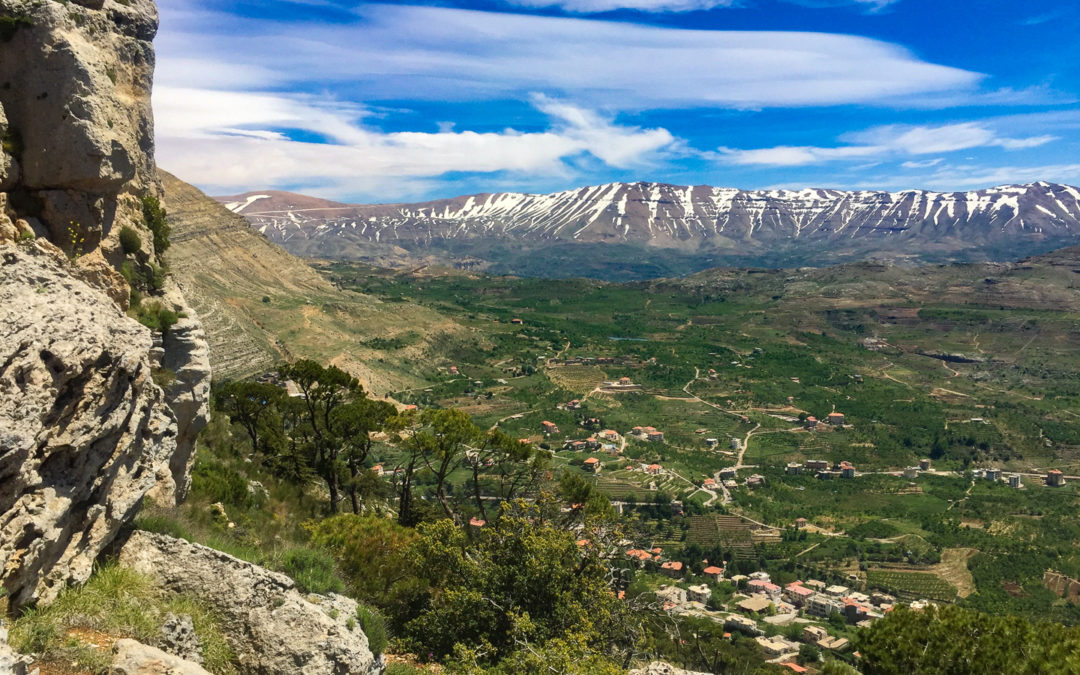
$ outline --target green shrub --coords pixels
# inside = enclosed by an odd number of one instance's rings
[[[277,565],[278,569],[292,578],[300,590],[307,593],[325,594],[330,592],[341,593],[344,589],[344,581],[336,574],[334,560],[328,553],[320,550],[308,548],[297,548],[286,551],[281,555]]]
[[[384,671],[384,675],[414,675],[426,673],[426,670],[403,663],[392,663],[387,665],[386,669]]]
[[[358,605],[357,610],[357,617],[360,626],[367,637],[370,651],[377,657],[385,651],[388,641],[387,631],[383,617],[374,609],[365,605]]]
[[[255,506],[255,498],[248,488],[248,481],[240,473],[220,462],[200,460],[196,462],[192,472],[192,493],[212,503],[219,502],[225,505],[247,509]]]
[[[140,250],[142,245],[141,238],[136,230],[128,226],[123,226],[119,235],[119,241],[125,255],[130,255],[135,253]]]
[[[159,291],[163,290],[166,276],[168,272],[166,265],[158,265],[151,262],[148,266],[146,273],[146,283],[148,288],[153,291]]]
[[[135,318],[146,327],[163,333],[177,323],[180,317],[178,313],[165,307],[161,302],[157,301],[144,303],[131,302]]]
[[[176,375],[174,371],[168,368],[161,367],[152,369],[151,373],[152,379],[156,385],[163,389],[168,389],[172,387],[176,380]]]
[[[142,198],[142,208],[145,225],[153,233],[153,242],[156,255],[160,258],[169,247],[170,227],[167,220],[167,213],[156,196],[147,195]]]
[[[130,287],[134,288],[134,282],[136,278],[136,274],[133,262],[129,260],[122,263],[120,269],[120,273]]]
[[[22,242],[34,241],[37,237],[33,231],[24,231],[19,234],[17,241]]]

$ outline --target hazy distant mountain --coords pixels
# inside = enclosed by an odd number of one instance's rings
[[[615,183],[544,195],[513,193],[481,194],[414,204],[349,205],[283,192],[268,191],[218,198],[272,240],[301,255],[377,260],[381,257],[428,256],[524,274],[613,276],[597,267],[598,256],[624,278],[687,272],[718,264],[767,265],[818,265],[871,256],[928,260],[1009,259],[1080,241],[1080,189],[1041,182],[1024,185],[1010,185],[969,192],[790,190],[743,191],[739,189],[647,183]],[[534,258],[543,251],[544,265],[536,265]]]

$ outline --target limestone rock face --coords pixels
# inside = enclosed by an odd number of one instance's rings
[[[152,0],[140,0],[69,3],[0,0],[0,13],[15,20],[10,40],[0,41],[0,100],[5,112],[21,173],[17,184],[44,207],[40,215],[58,244],[73,221],[85,235],[87,248],[93,248],[110,233],[113,223],[134,205],[121,197],[141,192],[153,183],[153,129],[150,92],[155,57],[151,42],[157,30],[157,10]]]
[[[114,644],[112,665],[108,675],[211,675],[200,665],[130,639],[121,639]]]
[[[349,625],[349,619],[355,616],[356,602],[342,596],[302,595],[289,578],[206,547],[162,535],[136,531],[120,550],[119,563],[152,578],[166,590],[194,595],[215,609],[230,628],[227,638],[238,657],[240,672],[254,675],[288,675],[361,674],[374,672],[380,667],[369,650],[367,638],[359,627]]]
[[[156,484],[158,471],[167,466],[176,449],[177,425],[160,388],[153,383],[149,355],[152,337],[147,329],[125,315],[107,295],[83,282],[61,252],[45,240],[25,244],[0,243],[0,580],[15,606],[52,599],[66,584],[87,579],[97,556],[136,511],[144,495]]]
[[[168,506],[178,505],[185,499],[190,488],[190,473],[194,460],[196,439],[199,433],[208,423],[211,379],[210,352],[202,325],[196,312],[188,303],[173,281],[164,296],[166,302],[177,308],[182,317],[163,337],[163,354],[160,365],[175,376],[170,385],[165,386],[166,399],[178,422],[176,450],[160,474],[157,486],[150,495],[158,504]]]

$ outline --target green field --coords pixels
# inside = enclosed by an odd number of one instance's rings
[[[868,570],[867,575],[868,585],[905,597],[924,598],[946,602],[951,602],[955,600],[957,591],[955,587],[935,575],[930,573],[889,570]]]

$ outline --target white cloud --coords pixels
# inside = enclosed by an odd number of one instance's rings
[[[162,30],[157,42],[160,81],[169,85],[252,90],[291,88],[349,90],[369,102],[383,100],[476,101],[521,98],[534,91],[573,100],[587,107],[625,110],[696,107],[744,108],[846,104],[904,106],[923,97],[975,94],[981,74],[925,62],[896,44],[847,35],[793,32],[688,30],[618,22],[416,6],[365,4],[356,9],[356,21],[346,25],[311,22],[295,25],[204,11],[192,0],[162,3]]]
[[[679,142],[666,130],[621,126],[601,114],[545,97],[536,97],[536,106],[552,120],[548,130],[525,133],[511,129],[486,133],[454,130],[444,125],[438,132],[383,132],[362,126],[363,110],[311,97],[261,93],[225,92],[161,86],[154,93],[158,161],[161,165],[216,192],[285,185],[339,194],[371,194],[391,188],[396,196],[416,188],[416,180],[426,187],[429,178],[452,172],[527,172],[531,174],[568,175],[571,170],[567,160],[588,154],[615,168],[642,166],[661,157],[666,150],[678,148]],[[300,142],[275,129],[301,130],[327,142]]]
[[[569,12],[580,13],[598,13],[622,9],[636,10],[646,12],[686,12],[712,9],[718,7],[730,7],[738,4],[737,0],[507,0],[509,4],[524,7],[559,7]]]
[[[683,12],[709,10],[719,7],[738,7],[749,3],[739,0],[505,0],[508,4],[524,7],[558,7],[569,12],[585,14],[606,12],[623,9],[654,13],[667,12]],[[813,7],[826,7],[851,6],[864,9],[871,13],[880,11],[900,0],[786,0],[793,3]]]
[[[902,163],[901,166],[905,168],[912,169],[927,168],[939,165],[944,162],[944,158],[935,158],[933,159],[914,161],[907,161]]]
[[[833,147],[792,146],[752,149],[719,148],[719,158],[729,163],[739,165],[784,166],[803,166],[843,160],[947,153],[955,151],[981,147],[997,147],[1013,150],[1037,147],[1055,140],[1056,136],[1046,135],[1022,138],[1004,137],[982,123],[966,122],[938,126],[888,125],[843,135],[840,139],[850,144]]]

